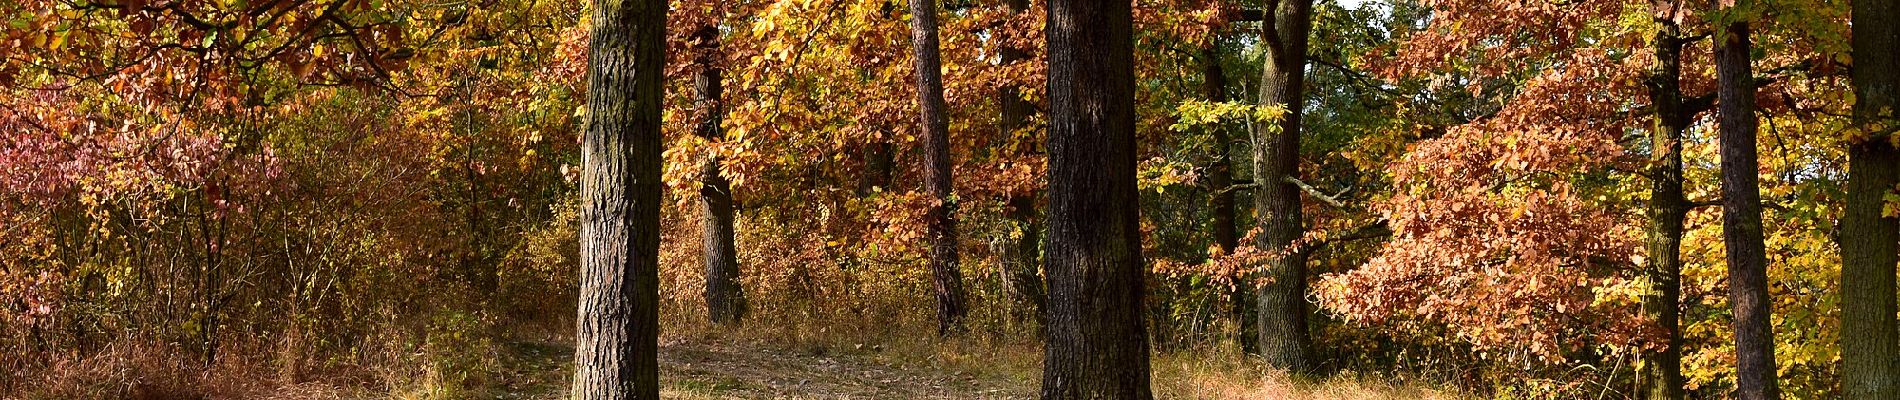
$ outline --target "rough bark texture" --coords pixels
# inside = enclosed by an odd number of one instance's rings
[[[1310,372],[1314,366],[1308,325],[1309,308],[1305,296],[1307,285],[1305,255],[1292,245],[1303,234],[1301,191],[1287,179],[1297,177],[1301,134],[1301,120],[1308,34],[1311,26],[1311,0],[1269,0],[1273,12],[1265,14],[1267,63],[1262,81],[1261,105],[1281,105],[1288,111],[1278,124],[1279,131],[1258,130],[1254,133],[1253,162],[1258,189],[1255,198],[1258,226],[1262,229],[1257,248],[1278,253],[1266,266],[1266,281],[1258,290],[1258,336],[1260,353],[1271,366],[1298,372]]]
[[[1745,400],[1765,400],[1778,398],[1767,282],[1758,179],[1759,168],[1756,143],[1755,88],[1751,72],[1749,28],[1747,22],[1733,22],[1716,35],[1719,41],[1715,53],[1719,83],[1720,162],[1723,199],[1723,229],[1727,258],[1737,365],[1737,398]]]
[[[1842,257],[1842,385],[1848,399],[1900,399],[1900,322],[1896,322],[1896,262],[1900,262],[1900,219],[1883,215],[1884,196],[1900,183],[1900,152],[1888,140],[1895,126],[1895,109],[1900,106],[1900,53],[1900,4],[1890,1],[1853,1],[1852,24],[1853,81],[1857,101],[1854,107],[1856,121],[1871,132],[1868,140],[1850,144],[1845,215],[1841,222],[1840,242]]]
[[[663,86],[664,35],[667,6],[665,0],[607,0],[594,3],[582,152],[580,252],[581,256],[580,289],[576,336],[575,374],[571,390],[572,398],[593,400],[658,399],[657,329],[659,217],[661,149],[661,106]]]
[[[1678,400],[1684,397],[1684,383],[1681,371],[1681,334],[1679,326],[1681,257],[1680,246],[1684,231],[1684,219],[1689,207],[1683,193],[1682,135],[1691,117],[1684,108],[1680,86],[1682,40],[1679,27],[1669,15],[1674,11],[1659,10],[1653,51],[1658,62],[1648,81],[1652,105],[1655,109],[1654,124],[1650,132],[1651,157],[1650,162],[1651,196],[1647,209],[1646,263],[1644,273],[1650,282],[1650,292],[1642,297],[1644,314],[1657,325],[1663,336],[1662,348],[1642,353],[1638,378],[1641,398],[1651,400]]]
[[[1141,254],[1136,178],[1135,97],[1131,1],[1051,0],[1048,5],[1049,93],[1051,109],[1048,145],[1048,240],[1045,250],[1045,268],[1049,281],[1050,299],[1041,398],[1047,400],[1152,399],[1143,288],[1145,269]]]
[[[927,239],[931,245],[929,264],[933,274],[933,286],[937,300],[938,334],[946,334],[960,328],[967,312],[958,261],[956,216],[957,200],[953,193],[952,172],[939,51],[936,0],[910,0],[912,37],[921,128],[924,143],[925,187],[935,201],[927,212]]]
[[[1045,292],[1039,270],[1041,250],[1041,219],[1034,194],[1009,195],[1005,201],[1009,208],[1008,216],[1021,230],[1021,236],[1017,238],[1015,243],[1006,247],[1005,262],[1008,290],[1014,303],[1020,308],[1028,310],[1037,321],[1041,323],[1045,305]],[[1010,84],[999,89],[999,136],[1007,141],[1026,126],[1035,109],[1035,105],[1023,98],[1019,87]],[[1030,55],[1021,49],[1005,47],[1000,50],[1001,64],[1010,65],[1028,59]],[[1029,5],[1027,0],[1007,0],[1006,4],[1012,12],[1020,13],[1027,10]]]
[[[1207,187],[1210,191],[1211,235],[1221,254],[1232,254],[1238,246],[1239,238],[1236,225],[1236,206],[1232,175],[1231,136],[1225,126],[1215,126],[1210,129],[1216,147],[1212,159],[1206,168],[1208,181]],[[1243,353],[1258,354],[1257,330],[1255,326],[1253,292],[1237,286],[1230,296],[1233,318],[1239,329],[1239,335]],[[1202,50],[1202,95],[1205,100],[1213,102],[1224,102],[1228,100],[1225,91],[1227,80],[1217,45],[1211,45]]]
[[[735,323],[746,315],[747,307],[741,282],[735,243],[734,208],[730,183],[722,174],[720,157],[708,156],[701,164],[700,206],[702,217],[702,244],[706,275],[705,297],[709,318],[716,323]],[[719,32],[716,26],[701,26],[694,34],[697,70],[694,80],[695,98],[700,120],[695,133],[711,142],[724,141],[721,123],[724,118],[722,72],[719,66]]]

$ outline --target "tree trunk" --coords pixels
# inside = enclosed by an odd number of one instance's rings
[[[1679,326],[1680,273],[1681,269],[1680,244],[1684,231],[1684,220],[1688,207],[1683,191],[1682,136],[1690,117],[1684,109],[1680,85],[1682,40],[1679,27],[1666,9],[1654,20],[1660,25],[1653,42],[1657,66],[1652,72],[1648,83],[1652,105],[1655,109],[1655,121],[1650,133],[1651,157],[1651,197],[1647,209],[1648,224],[1646,246],[1648,255],[1644,272],[1650,282],[1649,293],[1641,297],[1645,316],[1657,325],[1664,337],[1663,348],[1641,354],[1642,365],[1638,375],[1641,398],[1652,400],[1678,400],[1684,397],[1684,383],[1681,371],[1681,334]]]
[[[1015,304],[1032,312],[1032,316],[1039,322],[1043,321],[1045,302],[1043,283],[1039,273],[1042,228],[1034,194],[1013,194],[1004,199],[1009,208],[1009,217],[1022,230],[1013,245],[1008,246],[1005,262],[1008,285]],[[1019,86],[1009,85],[1001,88],[999,92],[999,135],[1004,142],[1009,142],[1021,129],[1025,128],[1036,106],[1022,97]],[[1000,50],[1001,65],[1010,65],[1029,59],[1029,54],[1021,49],[1006,46]],[[1012,12],[1019,13],[1028,10],[1028,0],[1007,0],[1006,4]]]
[[[1237,249],[1239,239],[1236,223],[1236,207],[1232,176],[1231,135],[1225,126],[1209,127],[1215,146],[1212,159],[1206,168],[1208,181],[1207,187],[1210,191],[1211,235],[1220,253],[1229,256]],[[1253,291],[1237,284],[1229,296],[1232,307],[1232,318],[1239,330],[1238,334],[1243,352],[1249,354],[1258,354],[1258,348],[1256,320],[1253,315],[1255,302],[1251,295]],[[1202,96],[1209,102],[1224,102],[1228,100],[1225,91],[1227,81],[1217,44],[1211,44],[1201,52],[1202,64]]]
[[[1004,249],[1006,283],[1012,300],[1023,312],[1016,317],[1020,320],[1034,320],[1039,323],[1044,323],[1045,291],[1040,273],[1041,236],[1042,226],[1034,197],[1027,195],[1018,195],[1007,198],[1008,216],[1019,227],[1021,236]]]
[[[582,145],[581,214],[580,240],[581,266],[574,377],[571,393],[575,399],[658,399],[657,330],[659,217],[661,149],[661,120],[666,2],[662,0],[608,0],[595,3],[589,51],[588,85]]]
[[[1047,244],[1044,263],[1049,283],[1048,321],[1041,398],[1045,400],[1073,400],[1152,399],[1144,302],[1144,264],[1141,254],[1136,178],[1135,87],[1133,68],[1132,3],[1123,1],[1050,0],[1047,15],[1049,96],[1051,106],[1049,135]]]
[[[1718,44],[1715,53],[1719,83],[1720,162],[1723,199],[1723,229],[1727,258],[1737,365],[1737,398],[1745,400],[1765,400],[1778,398],[1768,294],[1758,179],[1759,170],[1756,144],[1755,87],[1751,73],[1749,28],[1747,22],[1731,22],[1717,34]]]
[[[953,192],[949,137],[946,120],[939,52],[936,0],[910,0],[912,41],[915,59],[916,81],[920,115],[920,126],[924,140],[925,186],[934,201],[927,212],[927,237],[931,247],[929,263],[933,274],[933,285],[937,299],[938,333],[942,335],[961,328],[963,319],[967,313],[958,262],[956,209],[958,201]]]
[[[1900,152],[1889,142],[1895,113],[1900,106],[1900,58],[1900,6],[1891,1],[1855,1],[1852,13],[1853,82],[1857,101],[1854,107],[1856,122],[1870,133],[1866,139],[1850,144],[1845,214],[1841,222],[1840,241],[1842,260],[1842,385],[1847,399],[1900,399],[1900,323],[1896,317],[1896,262],[1900,262],[1900,220],[1883,214],[1885,197],[1900,181]]]
[[[881,136],[874,141],[865,145],[863,150],[864,162],[864,170],[860,180],[858,189],[860,197],[866,197],[879,190],[889,190],[894,168],[895,157],[893,145],[889,141],[890,133],[887,128],[879,128]]]
[[[721,324],[738,322],[746,315],[747,307],[740,276],[735,243],[734,208],[730,183],[722,174],[720,157],[710,155],[701,162],[700,206],[702,215],[702,244],[706,275],[704,295],[710,321]],[[696,107],[700,114],[696,134],[711,143],[725,140],[721,126],[724,117],[722,71],[720,66],[719,31],[716,26],[706,25],[698,28],[694,33],[695,62],[698,68],[694,81]]]
[[[1304,77],[1310,17],[1311,0],[1271,0],[1272,12],[1265,15],[1266,58],[1260,104],[1283,106],[1287,112],[1278,123],[1279,131],[1256,130],[1253,145],[1255,177],[1259,187],[1255,197],[1257,221],[1264,234],[1259,236],[1257,248],[1275,253],[1266,266],[1266,280],[1258,289],[1258,320],[1259,350],[1270,366],[1298,372],[1310,372],[1314,366],[1307,322],[1309,311],[1305,297],[1307,285],[1305,254],[1292,246],[1303,234],[1301,191],[1287,180],[1298,176]]]

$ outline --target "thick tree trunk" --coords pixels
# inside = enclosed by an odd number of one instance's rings
[[[1842,386],[1848,399],[1900,399],[1900,323],[1896,317],[1896,262],[1900,262],[1900,219],[1884,216],[1885,197],[1900,181],[1900,152],[1889,141],[1900,103],[1900,36],[1900,5],[1892,1],[1855,1],[1852,16],[1853,81],[1857,101],[1854,107],[1856,122],[1871,133],[1864,141],[1850,144],[1845,215],[1841,222],[1840,242],[1842,257]]]
[[[702,161],[700,174],[701,178],[700,199],[702,218],[702,244],[706,275],[704,296],[710,320],[716,323],[736,323],[746,315],[747,306],[741,282],[735,243],[734,208],[730,183],[722,174],[720,157],[708,156]],[[694,78],[695,102],[700,114],[696,134],[710,142],[719,142],[725,140],[721,126],[724,117],[722,72],[720,65],[719,32],[717,26],[705,25],[694,32],[695,62],[699,70]]]
[[[1045,302],[1043,283],[1039,272],[1041,249],[1041,217],[1033,194],[1016,194],[1008,197],[1005,201],[1009,209],[1008,217],[1020,228],[1020,235],[1013,245],[1009,245],[1005,255],[1006,279],[1012,299],[1017,306],[1028,310],[1037,321],[1041,322],[1044,314]],[[1035,109],[1035,105],[1023,98],[1019,87],[1011,85],[1002,87],[999,92],[999,135],[1002,141],[1011,141],[1018,132],[1026,126]],[[1011,46],[1000,49],[1001,64],[1010,65],[1029,59],[1029,53]],[[1020,13],[1027,10],[1029,5],[1027,0],[1007,0],[1006,4],[1012,12]]]
[[[1235,193],[1232,176],[1231,135],[1225,126],[1209,127],[1215,146],[1211,161],[1206,168],[1208,181],[1207,187],[1210,192],[1211,236],[1221,254],[1232,254],[1238,246],[1239,237],[1237,231]],[[1229,295],[1232,306],[1232,317],[1239,329],[1238,333],[1243,353],[1258,354],[1257,328],[1254,316],[1255,302],[1252,289],[1237,285]],[[1225,91],[1227,80],[1217,45],[1212,45],[1202,50],[1202,97],[1211,102],[1224,102],[1228,100]]]
[[[1305,296],[1307,285],[1305,254],[1292,246],[1303,233],[1301,191],[1288,179],[1297,178],[1301,135],[1304,75],[1310,18],[1311,0],[1275,0],[1268,3],[1274,6],[1264,22],[1267,54],[1260,105],[1280,105],[1288,111],[1278,123],[1279,131],[1258,130],[1254,132],[1253,165],[1259,189],[1255,196],[1257,223],[1262,230],[1256,247],[1276,253],[1266,267],[1266,280],[1258,289],[1258,329],[1260,353],[1271,366],[1298,372],[1311,372],[1314,364],[1307,322],[1309,310]]]
[[[1638,377],[1641,397],[1648,400],[1678,400],[1684,397],[1684,383],[1681,371],[1681,334],[1679,326],[1680,273],[1681,269],[1680,244],[1684,231],[1684,220],[1688,207],[1683,191],[1682,134],[1689,121],[1688,111],[1684,110],[1680,85],[1682,40],[1680,29],[1668,13],[1658,13],[1659,28],[1654,39],[1654,54],[1658,62],[1648,81],[1652,105],[1655,109],[1655,121],[1650,133],[1651,158],[1650,162],[1651,196],[1647,209],[1648,224],[1646,246],[1648,255],[1644,272],[1650,283],[1649,293],[1642,297],[1644,314],[1662,331],[1663,348],[1641,353],[1642,364]]]
[[[1755,101],[1750,56],[1749,28],[1747,22],[1733,22],[1716,34],[1719,41],[1715,53],[1719,83],[1718,96],[1720,107],[1720,146],[1723,201],[1723,229],[1727,258],[1737,365],[1737,398],[1747,400],[1778,399],[1768,292],[1758,179],[1759,164],[1757,159]]]
[[[927,237],[931,245],[929,264],[933,273],[933,283],[938,305],[938,334],[946,334],[961,328],[963,319],[967,313],[958,262],[956,217],[957,201],[953,191],[949,138],[946,119],[939,52],[936,0],[910,0],[912,40],[915,60],[916,84],[920,114],[920,126],[924,140],[925,186],[934,201],[927,212]]]
[[[661,149],[661,113],[663,84],[664,38],[667,3],[663,0],[608,0],[595,2],[589,57],[588,85],[582,148],[581,211],[581,277],[576,337],[575,372],[571,393],[574,399],[658,399],[657,330],[659,217]]]
[[[1044,250],[1050,294],[1041,399],[1072,400],[1152,399],[1144,302],[1144,264],[1141,254],[1136,178],[1135,87],[1133,68],[1132,3],[1123,1],[1052,0],[1048,3],[1049,95],[1051,107],[1048,147],[1048,240]]]

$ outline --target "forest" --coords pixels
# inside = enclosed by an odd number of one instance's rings
[[[1900,58],[1899,0],[0,0],[0,399],[1387,399],[1900,399]]]

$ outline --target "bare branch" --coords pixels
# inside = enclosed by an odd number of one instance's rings
[[[1351,187],[1334,194],[1328,195],[1320,191],[1316,188],[1297,179],[1289,176],[1285,180],[1289,183],[1294,184],[1309,195],[1321,201],[1338,208],[1345,208],[1347,207],[1337,198],[1351,191]]]

